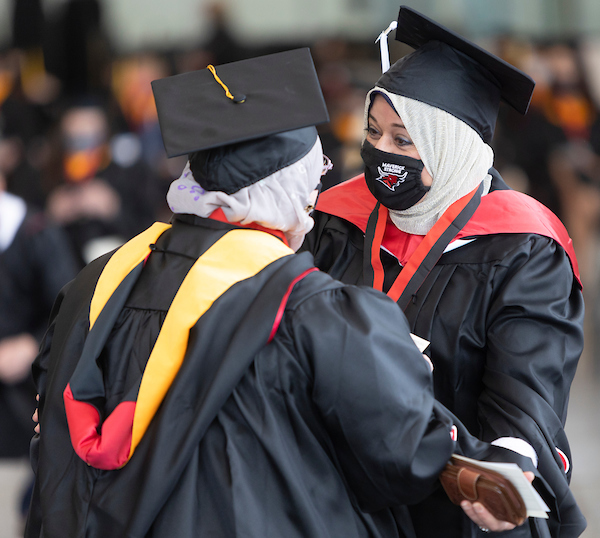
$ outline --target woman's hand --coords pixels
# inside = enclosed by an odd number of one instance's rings
[[[461,502],[461,507],[469,518],[485,532],[501,532],[511,530],[515,528],[514,524],[496,519],[482,504],[477,502],[473,503],[466,501]],[[534,472],[524,472],[525,476],[530,483],[534,480]]]
[[[38,412],[38,408],[37,406],[32,416],[32,419],[36,424],[34,428],[34,432],[38,434],[40,433],[39,417]],[[40,396],[37,393],[36,397],[36,401],[40,402],[39,401]]]

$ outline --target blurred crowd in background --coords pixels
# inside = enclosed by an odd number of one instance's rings
[[[0,458],[26,458],[32,431],[31,415],[35,406],[35,392],[30,379],[30,366],[44,332],[55,295],[87,262],[119,245],[157,220],[168,221],[171,215],[164,199],[169,183],[179,176],[186,158],[167,159],[160,135],[150,82],[158,78],[300,46],[310,46],[332,121],[319,129],[325,150],[335,165],[324,188],[362,172],[359,148],[362,138],[364,97],[381,73],[379,49],[373,42],[356,42],[325,36],[316,42],[252,47],[238,41],[228,27],[227,13],[218,3],[209,7],[213,28],[187,48],[175,50],[147,50],[121,55],[115,53],[103,27],[102,4],[94,0],[68,1],[50,21],[43,15],[39,0],[15,1],[12,16],[12,40],[0,52],[0,432]],[[588,84],[592,74],[577,40],[534,41],[501,34],[492,37],[485,46],[534,77],[537,84],[528,115],[522,116],[503,106],[494,139],[495,165],[509,185],[540,200],[560,217],[570,232],[578,258],[587,302],[588,328],[586,351],[597,375],[595,333],[600,324],[600,312],[595,306],[600,276],[595,269],[599,258],[600,184],[600,104]],[[408,51],[396,43],[390,43],[392,62]],[[27,508],[27,483],[21,493],[23,514]]]

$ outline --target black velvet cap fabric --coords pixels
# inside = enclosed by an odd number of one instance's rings
[[[265,137],[275,134],[315,125],[330,121],[309,48],[302,48],[216,66],[216,76],[208,68],[155,80],[152,84],[163,141],[168,157],[182,155]],[[233,98],[227,97],[227,90]]]
[[[478,132],[484,141],[489,143],[493,137],[500,101],[504,101],[524,115],[527,111],[535,84],[531,77],[498,57],[409,7],[401,5],[395,39],[417,49],[396,62],[375,84],[395,94],[414,99],[444,110],[465,122]]]
[[[203,188],[208,191],[219,191],[231,194],[260,180],[296,162],[306,155],[313,147],[317,139],[317,131],[314,126],[310,126],[240,143],[232,144],[195,152],[189,156],[190,169],[195,180]]]

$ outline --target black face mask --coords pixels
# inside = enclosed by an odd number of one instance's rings
[[[430,188],[424,185],[421,178],[421,174],[425,163],[411,157],[384,152],[377,149],[366,140],[361,149],[361,156],[365,164],[365,178],[367,186],[373,195],[381,204],[390,209],[399,210],[404,210],[413,206],[423,198]]]

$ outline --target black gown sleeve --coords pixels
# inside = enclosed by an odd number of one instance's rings
[[[292,318],[296,349],[312,366],[314,381],[312,397],[332,436],[335,455],[362,509],[373,511],[395,504],[413,502],[426,496],[434,488],[439,474],[453,452],[454,444],[450,435],[452,424],[450,415],[435,410],[430,369],[410,338],[406,320],[393,301],[371,289],[349,286],[320,293],[298,306]]]
[[[307,235],[299,251],[307,251],[314,255],[314,262],[317,267],[334,278],[348,284],[363,285],[362,264],[364,235],[359,228],[348,222],[321,212],[315,211],[313,215],[315,222],[313,229]]]
[[[581,291],[573,276],[569,260],[562,248],[549,239],[531,235],[529,240],[514,251],[510,264],[498,267],[493,284],[496,290],[487,320],[487,352],[483,382],[483,388],[478,407],[478,419],[481,426],[481,438],[488,441],[507,436],[525,439],[533,446],[539,459],[538,470],[543,480],[536,480],[536,485],[552,510],[547,526],[554,536],[578,536],[585,526],[584,520],[568,487],[571,475],[570,452],[564,429],[570,388],[583,347],[583,323],[584,307]],[[542,520],[535,520],[537,526],[547,525]]]

